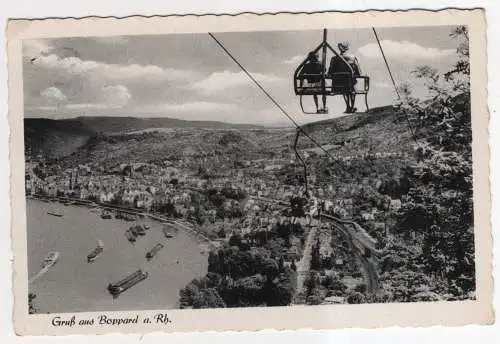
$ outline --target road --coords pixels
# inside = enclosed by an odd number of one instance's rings
[[[301,259],[297,264],[297,277],[296,292],[296,296],[301,294],[304,290],[304,283],[307,276],[309,272],[311,264],[312,250],[316,236],[317,231],[317,227],[310,227],[306,242],[305,242]]]
[[[378,281],[378,276],[376,264],[373,258],[369,258],[365,256],[367,251],[376,256],[380,256],[381,252],[374,247],[376,242],[360,225],[353,221],[347,220],[343,220],[338,217],[321,213],[320,218],[331,223],[333,228],[346,236],[350,245],[354,252],[361,266],[363,276],[369,293],[376,294],[379,288]],[[303,291],[304,283],[306,277],[310,269],[311,251],[316,233],[316,228],[312,226],[305,244],[302,257],[297,266],[297,280],[296,295]],[[266,197],[250,196],[252,199],[272,203],[283,206],[290,206],[286,202]],[[320,203],[323,200],[317,199]]]
[[[331,223],[333,228],[347,237],[349,243],[361,266],[363,276],[369,293],[376,294],[379,288],[378,280],[378,276],[375,259],[366,257],[366,252],[369,252],[375,256],[380,256],[382,252],[375,247],[376,241],[356,222],[348,220],[343,220],[335,216],[321,213],[320,218]],[[311,250],[316,233],[315,227],[312,227],[307,238],[303,252],[303,255],[297,267],[297,288],[296,296],[303,290],[303,285],[308,272],[310,268]],[[250,196],[253,199],[285,206],[290,206],[286,202],[266,197]]]
[[[366,257],[364,252],[355,243],[355,237],[349,227],[337,222],[332,221],[332,218],[328,217],[327,219],[331,221],[332,227],[344,235],[347,239],[349,244],[353,250],[356,258],[359,262],[361,266],[362,275],[367,286],[367,291],[372,294],[376,294],[379,290],[378,275],[375,261],[371,258]]]

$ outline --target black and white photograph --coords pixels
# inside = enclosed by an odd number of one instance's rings
[[[324,25],[311,29],[287,29],[148,34],[27,38],[22,40],[22,68],[24,167],[24,184],[26,236],[26,294],[28,315],[154,310],[238,309],[260,307],[332,307],[368,304],[454,303],[477,300],[476,228],[473,168],[471,81],[470,27],[466,25],[391,26],[389,21],[386,26],[341,28]]]

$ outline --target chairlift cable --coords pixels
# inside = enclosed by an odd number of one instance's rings
[[[381,52],[384,61],[387,69],[395,91],[398,98],[401,102],[401,97],[399,91],[392,73],[387,59],[382,47],[377,33],[374,27],[372,27],[373,32]],[[416,144],[418,145],[418,142],[416,138],[414,130],[409,119],[408,115],[406,114],[405,118],[406,118],[412,137]]]
[[[341,164],[339,160],[329,152],[302,128],[278,103],[260,84],[237,60],[212,33],[208,33],[214,40],[223,50],[245,73],[270,99],[279,109],[295,126],[297,130],[297,135],[301,133],[306,137],[313,143],[322,151],[335,163],[345,172],[352,175],[343,164]],[[298,137],[296,135],[295,143],[293,148],[295,152],[296,157],[300,160],[304,168],[305,181],[306,193],[308,188],[307,179],[307,165],[304,159],[300,155],[297,150]]]
[[[310,140],[312,142],[334,161],[340,165],[336,158],[330,154],[327,150],[305,131],[283,108],[260,84],[238,61],[225,47],[212,33],[208,33],[226,54],[239,66],[242,70],[261,90],[278,108],[295,126],[297,130]]]
[[[212,33],[208,33],[221,48],[242,70],[261,90],[278,108],[289,120],[293,122],[296,127],[299,127],[299,125],[277,102],[259,83],[238,61],[224,46]]]
[[[319,148],[324,152],[345,171],[347,171],[345,167],[337,161],[337,159],[333,156],[325,149],[300,126],[279,104],[260,84],[237,60],[212,33],[208,33],[221,48],[245,73],[263,92],[278,108],[295,126],[297,130],[297,135],[295,141],[294,148],[297,158],[302,162],[305,169],[306,178],[305,182],[306,188],[306,194],[307,192],[307,165],[300,155],[298,153],[296,147],[299,137],[300,132],[305,136]]]

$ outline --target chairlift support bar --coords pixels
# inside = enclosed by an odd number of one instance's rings
[[[297,158],[301,163],[303,167],[304,179],[304,183],[306,195],[308,195],[308,183],[307,178],[308,176],[307,165],[306,163],[299,153],[297,147],[298,141],[301,133],[303,129],[299,128],[297,128],[296,134],[294,142],[293,149]]]

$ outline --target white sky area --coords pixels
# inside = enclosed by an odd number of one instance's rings
[[[288,124],[287,119],[207,34],[146,36],[65,38],[23,41],[25,117],[66,118],[80,116],[110,116],[167,117],[191,120],[209,120],[236,123],[271,124]],[[308,31],[220,33],[214,34],[238,60],[284,108],[293,117],[300,123],[342,115],[345,106],[341,96],[327,98],[330,115],[306,115],[301,112],[298,99],[293,90],[293,74],[297,66],[322,40],[322,30]],[[449,70],[457,58],[455,50],[458,42],[449,36],[453,27],[430,27],[392,28],[376,29],[397,84],[410,81],[417,96],[426,94],[424,87],[412,77],[411,71],[420,65],[428,65],[442,72]],[[335,49],[338,41],[350,41],[350,53],[358,57],[363,74],[371,77],[369,100],[370,107],[389,105],[395,100],[395,92],[371,28],[351,30],[328,30],[328,41]],[[311,111],[314,107],[313,98],[309,97],[304,102]],[[356,102],[359,110],[365,109],[363,101],[360,97]]]

